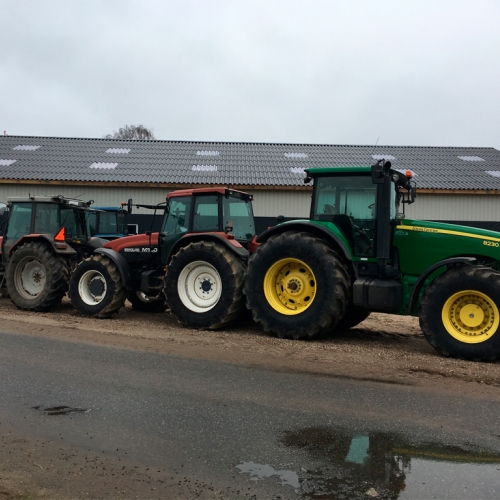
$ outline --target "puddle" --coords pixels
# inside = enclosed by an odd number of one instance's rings
[[[296,472],[285,470],[276,470],[272,467],[268,465],[257,464],[252,462],[246,462],[236,466],[240,471],[242,473],[246,473],[250,474],[252,480],[264,479],[268,477],[277,476],[281,481],[281,485],[289,485],[296,489],[300,487],[299,478]]]
[[[43,412],[48,415],[67,415],[73,413],[88,413],[92,410],[90,409],[78,408],[74,408],[66,406],[43,407],[39,406],[34,406],[33,409],[44,411]]]
[[[282,433],[278,442],[290,451],[295,450],[297,454],[286,458],[295,466],[286,465],[290,470],[281,470],[280,464],[264,465],[252,462],[239,463],[236,467],[243,473],[250,474],[252,480],[261,480],[276,476],[284,486],[292,486],[298,498],[316,500],[339,499],[427,499],[431,498],[448,499],[500,499],[500,454],[467,446],[450,446],[432,442],[420,442],[415,439],[393,434],[372,432],[351,434],[322,427],[310,427]]]

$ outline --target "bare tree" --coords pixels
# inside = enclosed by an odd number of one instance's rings
[[[110,139],[117,139],[140,140],[156,140],[152,129],[149,129],[142,125],[126,125],[123,127],[119,128],[119,130],[112,133],[114,134],[108,134],[103,138]]]

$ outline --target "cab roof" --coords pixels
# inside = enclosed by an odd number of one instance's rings
[[[28,203],[32,202],[41,203],[53,203],[86,209],[88,208],[92,201],[88,202],[84,202],[83,200],[67,198],[61,195],[55,196],[39,196],[32,195],[25,197],[7,197],[7,203]]]
[[[248,197],[251,196],[247,193],[227,187],[208,187],[204,188],[188,189],[182,190],[178,190],[171,192],[167,194],[167,199],[174,197],[185,196],[189,196],[201,194],[212,194],[233,195],[244,197]]]
[[[311,177],[328,174],[351,174],[355,173],[360,174],[371,174],[371,166],[348,166],[344,167],[335,167],[311,168],[305,169],[305,172]]]

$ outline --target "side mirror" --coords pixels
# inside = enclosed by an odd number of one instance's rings
[[[0,203],[0,216],[3,216],[4,215],[7,208],[7,205],[4,203]]]
[[[128,198],[127,207],[127,211],[129,215],[132,214],[132,198],[130,198],[129,200]]]
[[[416,192],[416,188],[413,186],[412,186],[409,191],[408,194],[408,203],[410,204],[414,202],[417,194]]]

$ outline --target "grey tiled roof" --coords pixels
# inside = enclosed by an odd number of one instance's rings
[[[0,136],[0,179],[44,181],[84,181],[179,184],[218,184],[248,186],[303,186],[303,168],[318,167],[371,165],[376,157],[390,157],[394,167],[403,170],[410,169],[414,172],[418,187],[431,189],[500,190],[500,151],[492,148],[369,146],[290,144],[158,141],[134,141],[107,139],[57,138],[20,136]]]

